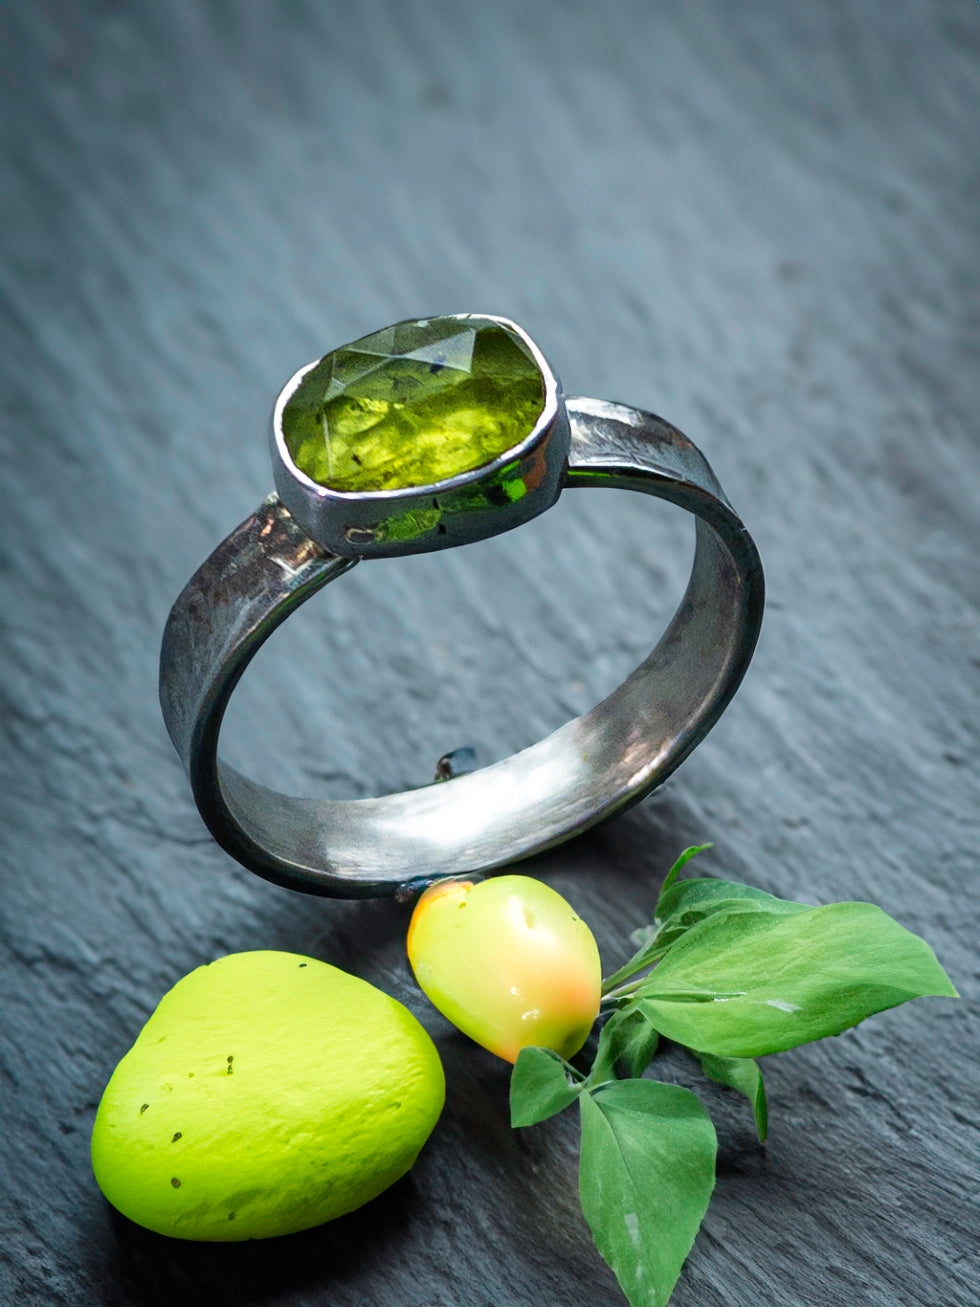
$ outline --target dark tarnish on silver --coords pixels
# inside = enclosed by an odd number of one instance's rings
[[[531,747],[481,770],[455,775],[450,781],[379,798],[335,801],[291,797],[263,788],[217,759],[218,736],[223,713],[237,680],[263,641],[300,603],[355,564],[311,540],[274,493],[220,546],[192,578],[171,611],[162,646],[160,692],[166,726],[190,776],[196,804],[216,840],[246,867],[286,887],[334,897],[380,896],[442,875],[495,869],[557,844],[637,802],[667,778],[717,721],[742,679],[757,641],[764,604],[764,580],[757,549],[697,447],[663,419],[622,405],[558,395],[558,408],[567,414],[570,448],[562,486],[627,488],[677,504],[697,517],[696,549],[688,588],[663,637],[645,661],[604,701]]]

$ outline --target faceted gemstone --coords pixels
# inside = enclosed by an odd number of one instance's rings
[[[282,411],[282,426],[285,442],[295,466],[320,485],[342,491],[375,491],[429,485],[487,464],[525,438],[533,428],[544,406],[544,378],[529,349],[515,332],[485,317],[468,316],[401,322],[328,354],[306,374]]]

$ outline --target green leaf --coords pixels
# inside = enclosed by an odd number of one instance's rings
[[[692,878],[675,884],[662,896],[657,907],[657,942],[664,951],[690,928],[708,917],[720,912],[763,911],[778,914],[789,914],[808,911],[809,905],[778,898],[754,887],[724,880],[708,878]]]
[[[631,1005],[614,1013],[602,1028],[596,1055],[587,1081],[591,1088],[613,1077],[616,1064],[621,1062],[629,1077],[639,1077],[652,1060],[657,1050],[660,1036],[649,1018],[639,1007]]]
[[[584,1084],[584,1077],[554,1051],[545,1048],[529,1046],[520,1051],[510,1080],[511,1127],[529,1126],[545,1120],[563,1110],[580,1094]]]
[[[668,1300],[696,1236],[712,1193],[717,1140],[709,1116],[696,1097],[687,1089],[650,1080],[632,1079],[609,1083],[580,1097],[581,1129],[580,1193],[582,1208],[599,1252],[612,1268],[632,1307],[662,1307]]]
[[[840,903],[784,915],[763,911],[727,911],[707,918],[680,938],[636,992],[642,1008],[663,1035],[696,1050],[722,1056],[749,1057],[775,1052],[841,1032],[872,1014],[924,995],[957,996],[930,947],[871,903]]]
[[[662,915],[659,909],[659,904],[678,878],[680,872],[693,857],[713,847],[712,842],[699,846],[690,846],[683,850],[667,874],[662,884],[655,917],[659,917]]]
[[[742,1058],[721,1057],[705,1053],[696,1053],[704,1073],[715,1082],[738,1091],[748,1099],[753,1109],[759,1142],[765,1142],[768,1128],[767,1105],[765,1089],[760,1069],[752,1059]]]
[[[638,1009],[629,1009],[616,1014],[620,1023],[617,1031],[619,1046],[618,1056],[629,1077],[639,1077],[656,1055],[659,1042],[659,1033],[647,1014]]]
[[[666,946],[660,940],[659,922],[632,933],[631,940],[636,943],[637,951],[624,965],[602,982],[602,993],[606,994],[630,977],[647,968],[665,952]],[[682,868],[696,855],[712,847],[711,843],[700,846],[691,846],[683,851],[673,865],[665,878],[661,891],[660,902],[664,894],[673,884]],[[659,917],[659,901],[655,916]]]
[[[619,1020],[625,1013],[615,1012],[601,1028],[597,1049],[587,1080],[589,1087],[597,1086],[607,1080],[615,1079],[615,1065],[619,1055]]]

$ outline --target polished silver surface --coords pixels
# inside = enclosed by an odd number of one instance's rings
[[[337,801],[291,797],[264,788],[217,760],[218,733],[226,704],[245,666],[267,636],[302,601],[355,564],[310,539],[274,494],[205,561],[176,602],[165,630],[161,660],[161,702],[169,733],[188,771],[199,811],[220,844],[246,866],[277,883],[309,892],[340,897],[382,895],[447,874],[487,872],[559,843],[641,799],[670,774],[712,727],[737,688],[753,652],[762,619],[765,586],[758,552],[702,455],[684,435],[653,414],[603,401],[567,398],[571,443],[564,486],[632,489],[682,506],[697,517],[695,560],[686,593],[657,647],[611,696],[535,745],[490,766],[428,786],[379,798]]]
[[[488,463],[433,484],[388,490],[345,492],[318,484],[294,464],[283,434],[283,411],[306,374],[321,363],[317,359],[298,371],[285,385],[273,408],[271,448],[275,483],[280,499],[306,534],[334,553],[346,557],[389,557],[437,550],[480,540],[516,527],[551,507],[560,494],[569,446],[569,429],[559,382],[540,349],[521,327],[509,320],[495,315],[447,314],[431,321],[464,321],[469,318],[496,323],[520,338],[541,371],[544,390],[543,408],[535,424],[523,440]]]

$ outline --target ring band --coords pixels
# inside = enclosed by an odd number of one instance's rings
[[[506,319],[459,315],[396,325],[300,370],[283,391],[273,417],[273,451],[278,489],[208,557],[177,599],[166,624],[161,655],[160,696],[166,726],[188,774],[199,811],[217,842],[244,865],[277,884],[335,897],[373,896],[411,889],[440,876],[490,870],[552,847],[636,802],[665,780],[710,729],[735,693],[755,648],[762,617],[765,587],[758,551],[700,451],[683,434],[655,415],[605,400],[566,397],[533,341]],[[608,698],[537,743],[488,767],[420,788],[377,798],[334,800],[292,797],[264,788],[218,759],[218,735],[226,705],[247,664],[270,633],[301,603],[363,559],[450,547],[509,529],[549,508],[564,488],[611,487],[642,492],[683,507],[697,517],[696,548],[687,591],[658,645]],[[409,406],[376,396],[409,393],[421,412],[466,419],[481,438],[490,425],[473,419],[473,393],[498,401],[504,440],[507,414],[519,411],[502,362],[504,346],[515,342],[540,372],[541,410],[530,431],[489,460],[424,483],[413,470],[397,485],[336,488],[304,471],[287,426],[314,413],[324,430],[345,432],[353,419],[374,424],[355,444],[338,434],[336,462],[377,446],[380,411],[405,425]],[[325,419],[331,403],[346,405],[338,418]],[[307,409],[304,386],[324,402]],[[441,353],[432,353],[441,333],[450,340]]]

